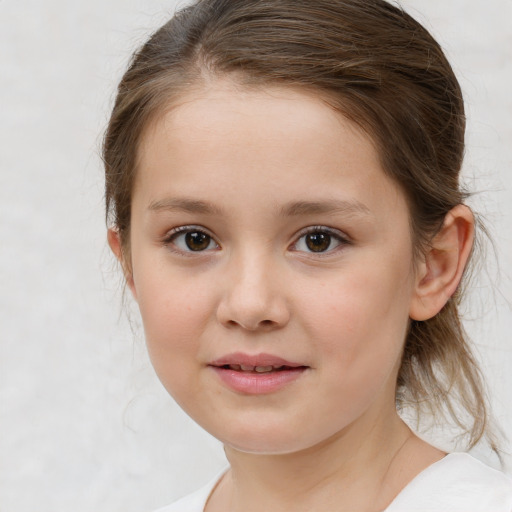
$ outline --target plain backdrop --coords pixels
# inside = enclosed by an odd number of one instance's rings
[[[102,174],[99,147],[117,83],[133,50],[174,11],[177,2],[158,0],[90,0],[81,3],[62,0],[0,0],[0,512],[123,512],[150,511],[201,485],[225,465],[222,447],[184,415],[162,389],[148,362],[136,311],[129,304],[131,327],[122,308],[122,290],[119,272],[106,247]],[[512,190],[512,0],[403,0],[402,5],[432,31],[445,49],[461,81],[467,102],[469,124],[464,175],[471,188],[479,192],[470,204],[484,215],[495,241],[500,273],[491,250],[488,269],[482,272],[467,309],[466,326],[471,333],[488,382],[495,413],[504,430],[512,433],[512,350],[511,346]],[[478,455],[486,461],[489,455],[482,450]]]

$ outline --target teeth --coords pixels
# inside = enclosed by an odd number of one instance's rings
[[[236,371],[241,371],[252,372],[263,373],[270,372],[274,370],[278,370],[284,367],[284,365],[274,366],[270,365],[264,366],[254,366],[248,365],[230,364],[229,369]]]
[[[273,370],[273,366],[258,366],[253,369],[257,372],[260,373],[262,373],[269,372]]]

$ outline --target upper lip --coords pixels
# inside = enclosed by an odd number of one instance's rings
[[[210,366],[220,367],[228,365],[238,365],[258,367],[270,366],[279,367],[285,366],[290,367],[302,367],[307,365],[287,360],[281,357],[272,354],[262,353],[256,355],[252,355],[239,352],[235,352],[221,357],[209,363]]]

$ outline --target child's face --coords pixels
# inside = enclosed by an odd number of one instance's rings
[[[362,428],[380,417],[394,413],[395,385],[415,287],[408,208],[402,191],[384,174],[371,141],[359,128],[314,97],[288,88],[246,91],[220,81],[183,99],[161,120],[147,130],[141,149],[133,198],[130,240],[133,277],[130,285],[140,307],[152,363],[163,384],[190,416],[225,444],[243,451],[273,453],[292,452],[308,448],[350,428]],[[276,366],[287,362],[299,368],[247,373],[238,366]]]

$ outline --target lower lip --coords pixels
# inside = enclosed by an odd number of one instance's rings
[[[211,367],[225,384],[233,390],[242,393],[255,395],[262,394],[266,394],[278,391],[301,377],[307,369],[307,367],[300,367],[286,370],[263,373],[238,371],[214,366]]]

